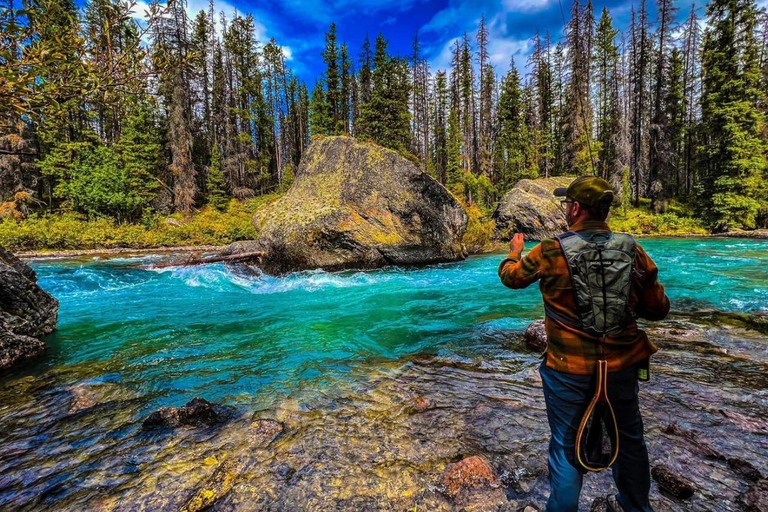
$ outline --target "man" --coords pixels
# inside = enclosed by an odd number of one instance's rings
[[[549,448],[550,494],[546,510],[550,512],[577,512],[584,469],[576,462],[575,445],[577,429],[595,389],[595,369],[597,360],[606,359],[608,366],[608,396],[613,407],[619,432],[619,454],[611,470],[619,492],[608,500],[610,509],[623,512],[652,511],[649,500],[650,478],[649,463],[638,399],[638,367],[658,350],[638,326],[635,319],[660,320],[666,317],[670,306],[663,287],[657,280],[657,267],[644,250],[627,235],[613,235],[606,221],[614,195],[609,183],[597,177],[587,176],[575,179],[567,189],[557,188],[554,195],[566,198],[561,202],[570,232],[553,239],[545,239],[522,258],[524,235],[516,232],[510,243],[511,252],[501,263],[498,273],[504,285],[514,289],[524,288],[539,280],[546,313],[545,323],[548,342],[546,357],[540,368],[551,436]],[[630,288],[626,297],[625,317],[621,317],[621,324],[609,334],[583,330],[584,308],[577,309],[577,301],[583,301],[583,295],[576,296],[570,267],[564,253],[567,238],[577,236],[574,240],[621,239],[630,245],[634,259]],[[605,287],[606,277],[604,272],[602,282]]]

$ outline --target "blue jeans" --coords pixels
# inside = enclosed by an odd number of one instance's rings
[[[549,512],[577,512],[583,473],[575,459],[575,437],[583,414],[594,393],[594,376],[577,375],[559,372],[547,367],[545,361],[540,368],[551,435],[549,447],[550,496],[545,510]],[[642,419],[639,408],[637,370],[633,367],[608,375],[608,395],[614,410],[619,431],[619,454],[612,468],[613,476],[619,492],[616,497],[625,512],[653,512],[649,502],[650,476],[648,454],[644,440]]]

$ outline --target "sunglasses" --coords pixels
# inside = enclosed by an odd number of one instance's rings
[[[573,203],[576,201],[565,199],[567,200],[564,200],[560,201],[560,208],[564,210],[568,207],[566,206]]]

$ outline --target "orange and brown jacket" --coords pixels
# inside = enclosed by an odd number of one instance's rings
[[[578,325],[578,319],[575,315],[575,300],[567,262],[557,239],[545,239],[522,258],[519,252],[512,252],[501,262],[498,273],[504,285],[514,289],[524,288],[539,280],[543,301],[559,315]],[[548,341],[547,366],[561,372],[586,375],[593,374],[596,362],[600,357],[602,339],[548,317],[545,322]],[[629,307],[634,316],[650,320],[661,320],[669,313],[670,304],[663,287],[657,279],[658,268],[638,243],[635,266],[635,273],[629,299]],[[621,333],[605,338],[604,355],[608,363],[608,372],[614,372],[627,368],[644,360],[657,351],[657,347],[649,340],[645,332],[638,328],[633,318]],[[571,231],[609,231],[608,224],[602,221],[584,221],[571,226]]]

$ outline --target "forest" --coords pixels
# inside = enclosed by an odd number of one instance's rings
[[[133,18],[137,4],[115,0],[88,0],[81,8],[71,0],[4,0],[0,24],[0,217],[22,223],[24,219],[70,212],[91,220],[108,218],[119,224],[147,223],[157,214],[188,214],[204,207],[224,211],[232,201],[276,195],[288,188],[305,149],[314,136],[347,134],[397,150],[446,186],[455,196],[487,213],[519,179],[565,175],[597,174],[612,182],[625,204],[648,204],[654,213],[664,213],[673,204],[684,205],[712,231],[768,227],[768,15],[752,0],[716,0],[681,15],[672,0],[638,1],[626,31],[616,30],[609,9],[596,14],[591,1],[574,0],[562,34],[539,34],[533,41],[534,50],[527,62],[511,62],[507,73],[501,77],[488,57],[489,32],[482,17],[476,32],[455,40],[450,69],[431,69],[415,35],[411,55],[391,55],[384,33],[354,49],[339,39],[335,23],[327,29],[321,55],[326,71],[310,86],[293,73],[277,40],[257,41],[253,16],[215,12],[214,5],[190,18],[184,0],[149,4],[144,23]]]

